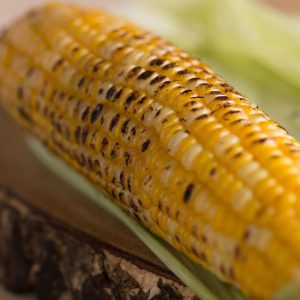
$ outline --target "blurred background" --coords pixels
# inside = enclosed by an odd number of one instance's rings
[[[294,135],[300,139],[300,0],[294,0],[133,0],[75,0],[66,2],[78,3],[85,6],[103,7],[115,14],[128,18],[170,40],[175,44],[207,62],[228,82],[235,86],[241,93],[247,96],[270,115],[285,126]],[[39,5],[48,1],[38,0],[0,0],[0,28],[8,26],[10,22],[31,7]],[[24,297],[16,297],[8,294],[0,289],[0,300],[10,300],[35,299],[31,296]]]

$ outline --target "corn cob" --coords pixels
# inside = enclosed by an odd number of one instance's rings
[[[0,38],[0,101],[9,113],[28,130],[37,136],[55,153],[88,178],[126,211],[154,233],[166,240],[177,249],[224,281],[233,284],[254,299],[270,299],[287,283],[300,280],[300,203],[298,199],[300,188],[300,144],[279,125],[219,77],[203,62],[190,56],[167,42],[132,24],[99,11],[58,4],[50,4],[29,13],[11,26]]]

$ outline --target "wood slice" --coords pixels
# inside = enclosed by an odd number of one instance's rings
[[[6,288],[12,291],[21,292],[36,288],[38,300],[63,300],[74,299],[78,300],[121,299],[195,299],[193,292],[188,288],[173,274],[121,223],[46,169],[29,150],[24,141],[24,134],[1,110],[0,113],[0,227],[0,277]]]

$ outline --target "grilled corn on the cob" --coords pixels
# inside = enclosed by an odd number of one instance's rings
[[[127,212],[156,234],[163,238],[194,261],[208,269],[222,280],[233,284],[255,299],[271,299],[281,287],[292,281],[300,281],[300,202],[298,197],[300,190],[300,144],[280,126],[215,74],[208,66],[165,41],[134,25],[99,11],[58,4],[51,4],[31,12],[11,26],[0,38],[0,102],[22,125],[41,139],[49,148],[105,191]]]

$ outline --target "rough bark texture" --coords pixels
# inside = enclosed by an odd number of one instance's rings
[[[101,241],[95,241],[84,233],[46,215],[14,196],[5,189],[0,188],[0,278],[7,289],[17,292],[21,292],[36,288],[37,298],[43,300],[85,300],[128,299],[150,299],[155,300],[164,299],[196,299],[193,293],[178,280],[174,280],[146,269],[132,256],[102,244]]]

